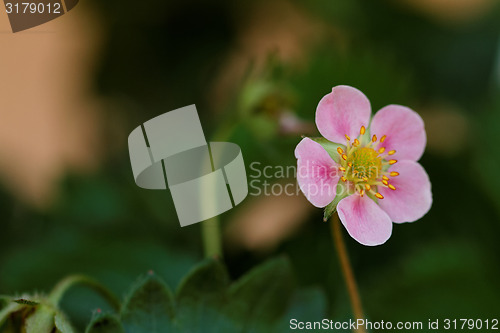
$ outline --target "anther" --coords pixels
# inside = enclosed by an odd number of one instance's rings
[[[392,150],[387,153],[390,155],[392,155],[396,153],[396,151],[394,150]]]
[[[379,199],[384,199],[383,195],[379,193],[375,193],[375,196]]]
[[[382,143],[385,141],[386,137],[386,135],[383,135],[380,140],[381,144]]]
[[[374,135],[372,137],[372,142],[376,142],[377,141],[377,137],[378,136]]]
[[[346,154],[342,154],[342,158],[345,160],[347,160],[347,155]]]
[[[360,191],[361,198],[362,197],[363,197],[365,192],[362,188]]]
[[[380,154],[384,152],[386,148],[385,147],[381,147],[378,151]]]
[[[345,133],[345,137],[347,141],[350,141],[350,137],[346,134]]]
[[[366,182],[368,182],[368,178],[366,177],[362,177],[362,180]]]
[[[396,190],[395,186],[391,184],[389,184],[388,187],[392,190]]]
[[[349,162],[347,163],[348,167],[352,167],[353,166],[351,162]]]
[[[382,180],[382,183],[387,186],[389,185],[388,181],[386,180]]]
[[[343,172],[347,171],[346,170],[345,167],[339,167],[339,170]]]
[[[357,147],[360,143],[358,139],[354,139],[353,146]]]
[[[344,183],[345,182],[347,181],[346,177],[342,176],[341,179]]]
[[[400,175],[399,174],[399,172],[393,171],[391,173],[390,171],[390,176],[393,177]]]
[[[360,134],[363,135],[365,134],[365,127],[363,126],[361,126],[360,130]]]
[[[382,176],[382,179],[387,181],[390,179],[386,176]]]
[[[338,147],[337,149],[338,153],[342,155],[343,153],[343,151],[341,147]]]
[[[389,159],[389,164],[392,165],[398,162],[396,161],[398,160],[392,159],[390,161]]]
[[[366,191],[370,191],[371,187],[369,184],[365,184],[365,187]]]

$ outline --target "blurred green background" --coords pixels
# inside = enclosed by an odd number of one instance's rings
[[[345,84],[358,88],[369,97],[374,112],[387,104],[405,104],[420,113],[426,123],[428,146],[421,162],[431,178],[434,203],[428,215],[413,224],[395,225],[391,239],[381,247],[364,247],[344,234],[368,319],[391,321],[418,320],[426,322],[430,318],[498,318],[500,291],[500,198],[500,6],[495,0],[382,1],[360,0],[345,1],[295,0],[263,1],[160,1],[88,0],[45,29],[54,33],[47,37],[27,32],[15,42],[13,36],[2,36],[3,80],[19,73],[7,71],[5,60],[34,64],[32,68],[50,68],[56,75],[26,75],[23,79],[69,89],[43,98],[18,86],[0,94],[8,99],[0,108],[0,186],[0,295],[48,290],[67,274],[84,273],[97,279],[121,297],[138,276],[152,269],[174,288],[193,265],[203,259],[200,224],[180,228],[169,192],[141,190],[134,184],[126,144],[127,135],[137,125],[157,115],[190,104],[196,104],[207,137],[222,137],[241,146],[248,171],[252,162],[275,166],[295,165],[294,149],[302,134],[315,135],[314,116],[317,103],[334,85]],[[350,308],[328,225],[322,222],[322,211],[308,204],[300,193],[296,196],[249,196],[241,206],[221,216],[224,239],[224,261],[233,280],[267,259],[281,254],[289,257],[297,284],[302,288],[317,288],[326,301],[323,315],[332,319],[348,319]],[[73,289],[61,305],[78,328],[84,327],[95,308],[108,308],[104,301],[86,290]],[[10,107],[7,94],[37,100],[36,118]],[[8,57],[23,48],[26,60]],[[62,111],[55,114],[51,105],[61,98],[69,101],[56,104]],[[275,176],[270,182],[294,183],[293,176],[282,180]],[[33,50],[44,50],[36,63],[30,55]],[[35,130],[52,122],[59,124],[42,132]],[[70,54],[56,67],[57,54]],[[51,42],[35,44],[34,38]],[[69,31],[75,35],[59,39]]]

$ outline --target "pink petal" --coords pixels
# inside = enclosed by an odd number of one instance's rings
[[[340,219],[350,235],[361,244],[371,246],[379,245],[385,243],[390,237],[392,233],[392,223],[390,217],[371,199],[365,195],[362,197],[357,193],[339,201],[337,208]]]
[[[414,111],[406,107],[398,105],[389,105],[379,110],[374,116],[370,128],[370,135],[376,135],[379,139],[386,135],[385,141],[378,146],[385,147],[387,151],[396,150],[396,152],[392,157],[401,160],[411,160],[416,161],[420,159],[424,151],[426,143],[426,135],[422,118]]]
[[[297,146],[295,150],[295,155],[297,159],[297,180],[301,190],[312,204],[317,207],[324,207],[334,200],[336,193],[336,186],[339,180],[338,165],[332,159],[329,154],[325,151],[321,145],[308,138],[304,138]]]
[[[366,96],[360,91],[352,87],[340,85],[333,88],[331,93],[324,96],[319,103],[316,112],[316,124],[320,133],[330,141],[338,143],[346,143],[345,134],[352,138],[356,138],[359,134],[361,126],[367,127],[370,119],[371,111],[370,103]]]
[[[386,187],[378,186],[378,190],[385,198],[378,201],[380,206],[390,217],[396,223],[411,222],[418,220],[428,212],[432,204],[431,184],[428,175],[422,166],[416,162],[407,160],[401,161],[392,166],[388,171],[396,171],[400,174],[395,177],[390,177],[389,183],[395,186],[397,190],[392,190]]]

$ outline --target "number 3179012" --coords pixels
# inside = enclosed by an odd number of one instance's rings
[[[54,3],[45,3],[24,2],[20,3],[5,3],[6,9],[7,14],[44,14],[42,13],[51,14],[61,14],[61,4],[56,2]]]

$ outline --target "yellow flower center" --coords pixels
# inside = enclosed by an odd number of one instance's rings
[[[384,166],[388,166],[397,163],[397,160],[389,158],[397,151],[393,150],[387,151],[383,144],[386,138],[385,134],[378,140],[375,134],[371,139],[364,137],[366,130],[363,125],[360,130],[360,135],[351,142],[351,138],[346,134],[346,151],[339,147],[337,150],[341,158],[341,165],[339,169],[341,173],[341,181],[348,182],[353,185],[355,189],[363,197],[365,193],[371,195],[376,198],[383,199],[383,195],[377,192],[378,186],[386,187],[392,190],[396,190],[396,187],[390,183],[390,177],[395,177],[399,175],[395,170],[391,172],[384,170]]]
[[[347,163],[352,163],[351,173],[349,174],[350,178],[355,177],[359,179],[364,179],[365,177],[369,181],[375,181],[378,177],[381,171],[382,167],[382,159],[379,155],[379,153],[372,148],[364,147],[354,150],[350,156],[348,156]]]

